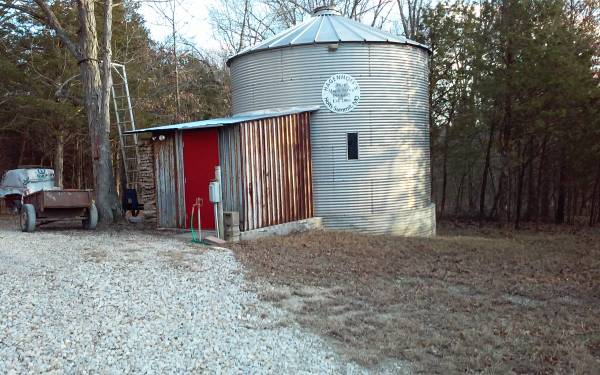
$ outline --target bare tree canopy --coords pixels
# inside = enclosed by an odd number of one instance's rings
[[[314,0],[235,0],[229,1],[221,0],[210,11],[211,20],[216,34],[222,42],[229,54],[233,54],[270,37],[278,32],[295,25],[312,16],[314,9],[321,6],[332,5],[332,1]],[[336,2],[336,7],[344,16],[375,26],[380,27],[387,22],[394,5],[392,0],[347,0]]]

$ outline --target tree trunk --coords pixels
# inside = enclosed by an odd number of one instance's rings
[[[542,147],[538,171],[537,196],[538,194],[538,218],[541,217],[543,221],[547,221],[549,214],[549,208],[550,204],[549,193],[550,192],[549,185],[549,181],[546,169],[547,159],[547,154],[546,150],[547,148],[548,136],[545,136],[542,143]]]
[[[104,76],[101,80],[98,56],[98,41],[93,0],[78,0],[78,15],[80,24],[79,35],[79,47],[83,58],[79,63],[85,99],[85,105],[88,122],[92,155],[92,159],[96,196],[96,202],[101,223],[111,223],[120,211],[118,199],[114,190],[114,178],[112,168],[112,156],[109,137],[110,131],[109,94],[111,82],[110,74],[111,64],[110,40],[111,35],[103,35],[106,42],[104,46],[104,59],[103,64]],[[110,6],[109,12],[105,12],[105,34],[112,22],[112,0],[106,0],[105,6]]]
[[[64,186],[64,172],[63,174],[64,168],[64,132],[61,130],[59,130],[56,139],[56,146],[54,157],[55,186],[56,186],[62,189]]]
[[[473,173],[473,168],[471,167],[469,168],[468,177],[468,196],[469,216],[473,215],[476,210],[476,205],[474,195]]]
[[[503,109],[502,129],[500,139],[501,172],[500,177],[500,186],[507,188],[507,192],[503,189],[499,189],[499,199],[497,207],[501,218],[504,216],[510,223],[511,219],[511,199],[512,191],[511,160],[512,142],[513,116],[513,99],[514,91],[513,87],[514,83],[513,73],[515,60],[513,50],[513,43],[511,29],[514,25],[514,20],[512,5],[510,1],[504,1],[500,7],[501,15],[501,21],[503,24],[503,28],[507,35],[504,47],[504,88],[502,109]]]
[[[447,152],[445,151],[443,156],[443,160],[442,173],[443,173],[442,180],[442,193],[440,209],[440,219],[443,218],[444,214],[446,201],[447,183]]]
[[[556,206],[555,219],[555,224],[562,224],[565,222],[565,218],[566,188],[566,163],[564,159],[564,152],[561,152],[561,157],[559,175],[558,194]]]
[[[83,178],[83,163],[82,152],[80,149],[80,142],[78,139],[76,143],[77,164],[77,188],[80,189],[82,188]]]
[[[588,200],[588,192],[587,187],[581,190],[581,203],[577,208],[577,213],[576,211],[577,216],[584,216],[589,203],[590,203],[590,200]]]
[[[508,169],[507,179],[508,187],[505,195],[504,195],[506,200],[504,206],[503,206],[505,210],[506,218],[507,223],[510,223],[512,219],[512,209],[513,187],[513,182],[512,169],[510,166]]]
[[[600,210],[597,210],[595,222],[596,224],[600,222]],[[600,197],[597,198],[600,200]]]
[[[490,212],[490,218],[494,218],[497,219],[498,213],[498,207],[500,203],[501,196],[503,189],[503,182],[502,178],[499,178],[498,189],[496,192],[494,199],[492,208]]]
[[[23,165],[24,156],[26,148],[26,137],[23,137],[20,148],[19,157],[18,156],[17,166]]]
[[[485,213],[486,193],[487,187],[488,177],[490,166],[491,152],[494,135],[495,127],[495,121],[491,121],[487,147],[486,152],[484,168],[482,175],[482,179],[480,195],[479,208],[479,222],[481,226],[485,217]]]
[[[440,212],[440,220],[444,216],[446,200],[447,192],[447,183],[448,177],[447,168],[449,147],[450,131],[450,124],[452,120],[454,109],[452,108],[448,119],[445,123],[444,130],[444,140],[442,168],[442,174],[443,172],[442,181],[442,192]]]
[[[535,191],[536,191],[536,187],[534,175],[534,164],[536,144],[535,138],[532,136],[531,140],[531,144],[529,150],[529,161],[527,183],[528,183],[527,200],[527,208],[526,219],[529,221],[537,217],[537,201]]]
[[[177,43],[176,25],[175,20],[176,15],[175,13],[176,3],[175,1],[171,4],[172,16],[172,27],[173,49],[173,59],[175,79],[175,88],[176,110],[176,116],[175,121],[181,121],[181,104],[180,95],[179,72],[178,66]]]
[[[245,0],[244,2],[244,6],[243,17],[241,28],[239,35],[239,41],[237,46],[236,53],[241,51],[243,49],[244,45],[244,38],[246,30],[246,25],[248,16],[248,6],[249,0]]]
[[[567,219],[567,223],[571,225],[575,223],[576,209],[577,202],[578,198],[578,188],[574,187],[570,189],[570,193],[568,194],[568,198],[567,203],[568,201]]]
[[[71,163],[70,182],[69,186],[72,188],[76,187],[76,180],[77,156],[77,152],[78,151],[74,150],[70,157]]]
[[[589,221],[589,226],[592,226],[596,224],[596,214],[600,209],[600,163],[598,167],[595,180],[591,198],[590,214]]]
[[[455,205],[455,215],[457,216],[461,213],[462,209],[462,197],[464,182],[466,177],[466,173],[464,173],[461,177],[459,185],[457,191]]]
[[[524,161],[525,149],[523,152],[522,162],[518,179],[517,186],[516,201],[515,224],[515,229],[519,229],[520,225],[521,214],[522,208],[522,195],[525,173],[527,164],[525,160]],[[531,141],[529,145],[531,148]],[[524,147],[527,148],[527,146]]]

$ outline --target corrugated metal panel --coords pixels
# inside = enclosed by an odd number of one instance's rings
[[[226,64],[230,65],[233,60],[239,57],[258,52],[276,49],[306,45],[337,43],[378,43],[410,45],[429,51],[428,47],[424,45],[401,36],[394,35],[342,16],[338,12],[330,8],[318,10],[313,17],[301,23],[255,45],[243,50],[228,60]]]
[[[322,104],[321,93],[323,83],[332,75],[342,73],[352,75],[360,84],[361,98],[357,106],[352,112],[337,114],[323,108],[313,114],[311,120],[311,132],[315,215],[323,217],[326,226],[334,228],[359,228],[363,231],[431,235],[435,224],[431,216],[426,214],[419,216],[415,212],[431,212],[430,188],[430,159],[428,121],[428,51],[410,45],[341,43],[336,52],[329,52],[326,46],[312,45],[263,51],[237,58],[231,64],[234,113],[288,105],[306,106]],[[346,149],[346,132],[359,132],[360,160],[347,160]],[[423,220],[428,220],[429,225],[423,225]]]
[[[311,162],[309,113],[302,113],[246,122],[237,126],[221,130],[219,143],[223,187],[224,211],[240,211],[240,229],[245,231],[308,218],[313,216],[311,171]]]
[[[167,135],[164,141],[154,142],[156,190],[158,226],[164,228],[174,228],[178,227],[178,213],[177,186],[176,182],[177,178],[175,136],[173,135]]]
[[[274,108],[257,111],[252,111],[248,113],[240,114],[231,117],[223,118],[216,118],[199,121],[159,126],[148,128],[144,128],[126,132],[123,134],[129,134],[147,132],[169,131],[176,130],[188,130],[214,128],[238,124],[242,122],[276,117],[281,116],[306,112],[312,112],[317,110],[321,107],[318,105],[312,105],[314,106],[300,107]]]

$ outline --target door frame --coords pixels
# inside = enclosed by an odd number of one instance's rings
[[[181,131],[171,133],[156,134],[153,138],[155,140],[153,149],[154,153],[154,161],[156,196],[157,227],[166,228],[185,228],[185,199]],[[170,184],[170,191],[172,190],[173,197],[164,197],[165,192],[163,190],[161,181]],[[161,155],[160,147],[172,147],[172,154]],[[173,216],[165,226],[162,216],[165,212],[169,212],[169,216]],[[163,181],[164,168],[168,168],[170,173],[167,174],[168,181]],[[164,201],[166,205],[172,205],[173,212],[172,213],[160,203]],[[164,140],[156,140],[162,136]],[[170,160],[160,160],[166,157]]]

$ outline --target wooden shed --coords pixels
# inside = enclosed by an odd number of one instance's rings
[[[209,183],[215,179],[215,167],[219,166],[221,171],[221,194],[223,211],[239,212],[241,232],[309,218],[313,217],[312,174],[310,135],[310,116],[319,106],[249,113],[232,117],[140,129],[135,132],[150,132],[152,136],[152,153],[156,194],[157,226],[164,228],[190,228],[192,206],[200,199],[203,203],[200,216],[203,230],[214,230],[216,225],[213,204],[209,202]],[[197,226],[195,219],[193,225]]]

